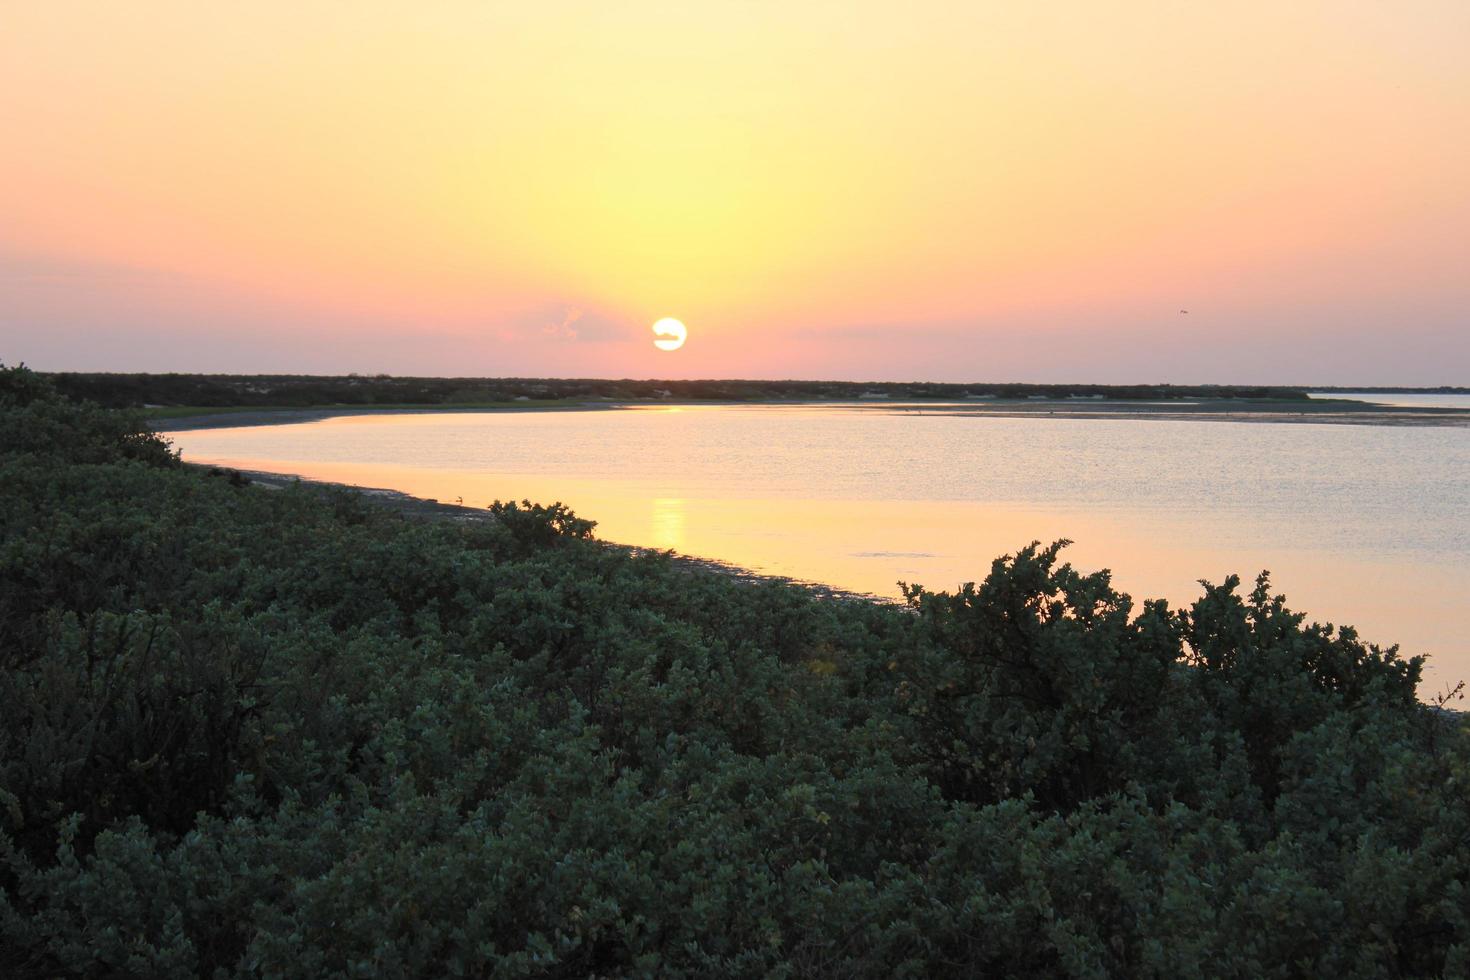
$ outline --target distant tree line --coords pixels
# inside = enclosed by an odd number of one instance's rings
[[[522,378],[414,378],[383,375],[355,376],[57,373],[48,376],[61,394],[115,408],[148,406],[263,407],[494,404],[520,400],[547,401],[572,399],[628,401],[665,399],[730,401],[886,398],[892,400],[963,400],[969,398],[1019,399],[1036,398],[1101,398],[1133,401],[1243,399],[1306,400],[1303,389],[1256,386],[985,384],[811,381],[526,379]]]
[[[348,491],[262,490],[230,473],[185,467],[139,416],[69,399],[31,371],[0,368],[0,975],[7,977],[932,977],[1432,977],[1470,973],[1470,735],[1461,716],[1418,698],[1422,663],[1292,612],[1263,575],[1247,590],[1230,576],[1185,609],[1134,599],[1062,561],[1062,544],[1025,546],[953,594],[905,586],[906,605],[817,598],[787,584],[751,583],[599,544],[592,523],[559,505],[497,504],[482,522],[410,520]]]

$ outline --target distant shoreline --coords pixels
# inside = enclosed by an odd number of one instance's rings
[[[1134,420],[1451,427],[1470,427],[1470,409],[1392,406],[1344,399],[1301,401],[1236,400],[1149,402],[1110,400],[1029,398],[1024,400],[909,401],[767,400],[733,401],[668,399],[656,401],[560,401],[540,404],[439,406],[407,405],[265,408],[243,407],[200,408],[198,413],[150,418],[149,425],[158,432],[307,423],[346,416],[504,413],[563,411],[643,410],[676,407],[727,406],[815,408],[837,407],[887,413],[1008,418],[1043,418],[1085,420]]]

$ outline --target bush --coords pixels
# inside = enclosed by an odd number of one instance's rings
[[[1181,612],[1116,593],[1105,573],[1084,574],[1061,562],[1062,544],[1024,548],[954,595],[907,587],[908,607],[825,599],[779,584],[750,585],[591,541],[592,524],[559,505],[496,504],[485,523],[407,521],[351,495],[297,487],[270,494],[187,467],[134,420],[62,399],[22,368],[0,372],[0,955],[7,976],[509,975],[1044,976],[1429,976],[1463,971],[1470,960],[1470,750],[1460,717],[1416,700],[1420,663],[1304,620],[1261,581],[1246,597],[1233,577]]]

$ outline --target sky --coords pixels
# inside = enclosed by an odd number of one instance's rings
[[[1470,382],[1470,3],[1447,2],[1027,3],[557,2],[92,2],[0,0],[0,361],[43,369],[520,376],[1434,385]],[[650,324],[671,315],[689,327],[682,350],[655,350]]]

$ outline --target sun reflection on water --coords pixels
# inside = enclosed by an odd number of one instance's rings
[[[654,498],[652,502],[648,545],[661,550],[682,551],[686,549],[686,533],[687,513],[686,502],[681,498]]]

